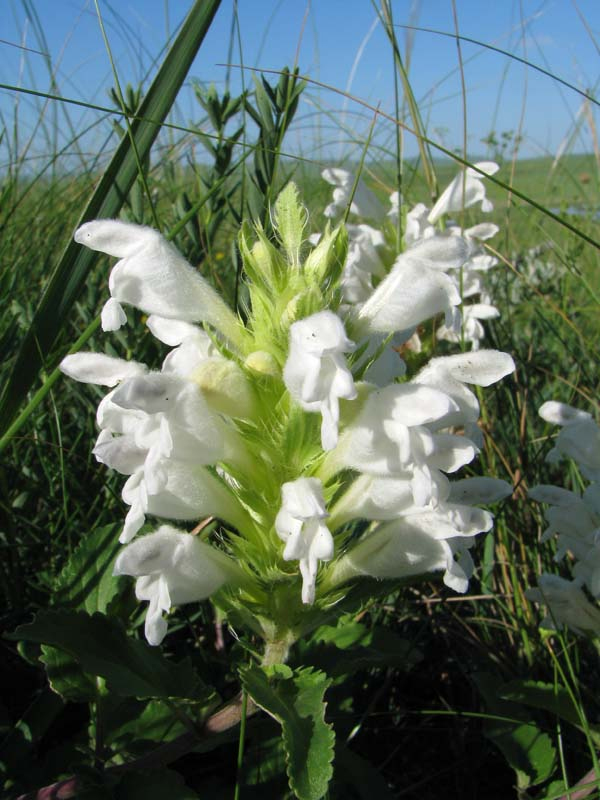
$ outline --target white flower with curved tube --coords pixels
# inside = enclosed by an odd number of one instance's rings
[[[461,341],[461,337],[466,342],[470,342],[473,350],[479,350],[481,341],[485,335],[485,331],[480,320],[494,319],[500,316],[499,310],[493,305],[481,303],[476,303],[468,305],[462,307],[462,333],[451,328],[445,325],[440,326],[436,332],[437,338],[443,340],[457,343]]]
[[[316,578],[319,560],[328,561],[333,557],[334,550],[333,537],[324,521],[329,515],[325,507],[321,482],[315,478],[300,478],[282,485],[282,504],[275,521],[275,529],[282,540],[286,543],[283,555],[285,560],[298,560],[303,580],[302,591],[302,602],[306,604],[314,603]]]
[[[582,495],[555,486],[541,485],[532,488],[529,493],[530,497],[538,502],[548,503],[550,507],[544,512],[548,526],[542,536],[542,541],[546,541],[557,534],[557,548],[555,560],[560,561],[568,554],[578,560],[572,571],[585,584],[594,596],[600,596],[600,489],[597,484],[590,484]]]
[[[600,480],[600,428],[589,413],[577,409],[567,404],[554,401],[548,401],[541,406],[538,413],[545,421],[563,426],[555,442],[554,448],[547,455],[547,461],[555,462],[565,456],[573,458],[579,465],[585,477],[591,480]]]
[[[350,486],[331,510],[330,528],[335,529],[355,519],[378,520],[382,521],[395,519],[408,512],[418,510],[414,500],[410,477],[379,477],[368,474],[361,474]],[[438,491],[441,498],[445,500],[449,491],[449,482],[440,474],[440,485]]]
[[[409,477],[415,504],[421,506],[440,499],[440,485],[444,482],[435,463],[435,454],[438,447],[442,469],[465,463],[465,458],[459,458],[456,442],[443,439],[437,440],[427,426],[459,409],[453,400],[441,391],[407,383],[402,385],[395,384],[371,393],[357,418],[345,429],[338,446],[331,456],[331,461],[337,469],[349,467],[368,474],[382,477],[397,476]],[[471,442],[464,440],[467,448],[466,461],[471,461],[476,451]]]
[[[237,318],[211,286],[193,269],[170,242],[154,229],[116,220],[96,220],[83,224],[75,233],[75,241],[97,251],[103,252],[120,259],[110,272],[109,285],[111,297],[103,314],[103,325],[107,324],[106,330],[116,330],[126,319],[120,307],[121,303],[130,304],[147,313],[189,322],[207,321],[235,343],[240,340]]]
[[[234,579],[238,569],[232,559],[194,536],[164,524],[155,532],[139,538],[119,553],[114,566],[114,574],[136,577],[136,598],[149,603],[145,624],[145,635],[151,645],[159,645],[166,634],[168,625],[162,614],[170,612],[171,607],[205,599],[219,589],[225,583]]]
[[[342,321],[332,311],[321,311],[291,325],[289,351],[283,374],[285,385],[290,393],[307,411],[320,412],[322,416],[321,438],[323,449],[329,450],[336,446],[338,436],[339,398],[351,400],[357,396],[351,372],[347,366],[344,353],[355,350],[355,344],[347,338]]]
[[[162,486],[153,495],[149,492],[146,479],[145,471],[139,470],[129,477],[122,489],[122,497],[125,503],[130,506],[120,538],[121,543],[129,542],[144,524],[146,515],[178,520],[197,520],[210,516],[214,516],[239,529],[243,529],[248,523],[248,516],[234,494],[217,478],[202,466],[192,466],[169,458],[163,465]]]
[[[498,171],[499,165],[494,162],[478,162],[473,165],[476,169],[469,167],[464,171],[458,174],[443,192],[428,215],[429,224],[434,224],[445,214],[462,210],[480,202],[482,211],[488,212],[493,209],[492,203],[487,199],[483,180],[486,175],[493,175]]]
[[[339,168],[327,168],[320,173],[324,179],[334,187],[332,203],[325,208],[324,213],[326,217],[334,217],[344,212],[349,205],[356,176],[346,170]],[[378,219],[383,213],[383,208],[379,200],[365,185],[361,179],[359,179],[350,207],[350,213],[369,218]]]
[[[196,369],[205,361],[220,356],[217,348],[208,334],[196,325],[180,320],[167,318],[156,315],[150,315],[145,323],[157,339],[173,348],[166,357],[162,366],[162,372],[173,373],[182,377],[189,378]]]
[[[399,579],[444,570],[443,582],[456,591],[463,593],[468,590],[468,582],[473,570],[473,563],[468,550],[476,534],[488,531],[492,525],[492,518],[489,513],[476,508],[452,504],[443,504],[435,509],[416,509],[400,515],[396,520],[383,523],[348,551],[335,566],[330,580],[341,583],[359,575],[366,575],[381,579]]]
[[[479,350],[470,352],[434,358],[413,378],[413,383],[438,389],[448,394],[458,406],[458,411],[451,411],[436,423],[437,429],[458,425],[464,425],[470,437],[478,444],[476,423],[479,417],[479,405],[476,395],[464,384],[472,384],[486,387],[498,381],[515,370],[514,361],[509,354],[492,350]]]
[[[145,374],[148,370],[145,364],[112,357],[101,353],[81,352],[64,357],[58,368],[66,375],[80,382],[113,387],[125,379]]]
[[[348,303],[360,303],[366,300],[373,291],[372,276],[381,277],[385,276],[385,268],[377,251],[384,243],[384,238],[381,232],[367,225],[347,225],[349,240],[348,254],[340,282],[344,301]]]
[[[407,213],[404,234],[404,241],[407,247],[417,244],[420,241],[431,237],[436,234],[436,230],[434,226],[428,222],[427,218],[429,210],[423,203],[419,203]]]
[[[528,589],[525,594],[532,601],[547,605],[548,612],[541,623],[541,627],[554,630],[566,626],[576,633],[600,636],[600,610],[589,602],[581,588],[581,582],[577,580],[570,581],[557,575],[545,573],[538,577],[538,588]]]
[[[356,313],[356,323],[361,333],[390,332],[406,330],[441,312],[445,313],[448,319],[452,317],[452,309],[460,304],[461,300],[455,280],[444,273],[448,270],[462,265],[468,254],[468,245],[459,237],[433,237],[416,245],[398,256],[392,269]]]
[[[97,419],[101,431],[93,451],[97,460],[130,477],[123,488],[122,497],[129,507],[120,541],[129,542],[144,524],[146,514],[177,519],[191,519],[214,514],[236,526],[244,525],[247,519],[236,500],[222,483],[201,467],[224,460],[239,466],[246,465],[246,453],[238,434],[222,418],[209,408],[203,394],[195,383],[170,373],[148,373],[145,365],[113,358],[101,354],[81,353],[66,358],[61,365],[62,371],[81,381],[112,385],[119,383],[99,404]]]

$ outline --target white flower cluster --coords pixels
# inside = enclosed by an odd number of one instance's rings
[[[198,600],[218,592],[230,602],[251,605],[256,619],[284,608],[289,620],[291,597],[326,606],[347,581],[366,575],[378,578],[401,578],[443,570],[446,584],[464,593],[474,566],[468,551],[478,533],[490,530],[492,516],[476,506],[510,494],[508,484],[487,478],[447,479],[477,455],[479,403],[468,385],[488,386],[514,370],[510,355],[486,350],[432,359],[417,375],[402,383],[395,382],[402,362],[389,342],[442,311],[450,319],[461,300],[454,280],[446,273],[470,257],[471,245],[462,235],[432,236],[412,246],[359,302],[341,302],[336,246],[346,238],[342,228],[327,232],[302,265],[300,256],[305,215],[291,183],[276,203],[274,218],[281,246],[278,250],[258,228],[256,244],[249,246],[245,228],[239,236],[251,303],[245,327],[219,296],[159,233],[147,228],[107,219],[87,223],[75,233],[77,241],[121,259],[112,270],[109,283],[111,295],[102,316],[104,330],[112,330],[127,321],[122,303],[144,311],[151,334],[171,348],[158,372],[141,364],[90,352],[70,355],[61,364],[62,371],[77,380],[110,387],[96,413],[100,433],[93,452],[97,460],[127,476],[122,495],[129,508],[120,539],[126,546],[117,559],[115,572],[135,576],[137,597],[149,603],[145,633],[152,644],[160,643],[168,627],[163,615],[173,605]],[[193,522],[215,517],[227,531],[213,544],[164,524],[151,534],[139,535],[147,516]],[[361,519],[369,523],[361,536],[348,545],[348,524]],[[383,362],[377,384],[369,379]]]
[[[236,389],[236,401],[245,412],[250,404],[245,378],[239,368],[219,355],[207,332],[185,320],[201,318],[209,307],[214,324],[217,313],[232,331],[238,323],[219,297],[160,234],[148,228],[112,220],[101,220],[84,224],[76,233],[76,240],[123,259],[112,269],[109,283],[112,298],[151,312],[146,324],[157,339],[173,347],[159,372],[150,372],[146,365],[95,353],[79,353],[65,357],[60,369],[75,380],[114,388],[101,400],[96,418],[100,432],[93,453],[98,461],[128,477],[121,494],[129,509],[119,541],[129,543],[144,524],[146,514],[177,520],[196,520],[214,515],[237,527],[246,524],[246,514],[229,487],[207,468],[221,461],[246,467],[244,443],[236,429],[212,400],[209,382],[202,377],[225,368]],[[129,545],[118,558],[115,572],[137,576],[136,591],[139,598],[150,602],[145,633],[152,644],[160,643],[167,629],[161,614],[173,603],[204,599],[239,571],[232,560],[228,570],[223,568],[224,554],[169,526],[162,526],[158,531]],[[113,316],[109,299],[102,316],[104,330],[114,330]],[[205,562],[201,570],[192,567],[193,560]],[[125,316],[120,305],[117,316]],[[216,296],[216,308],[210,305]]]
[[[451,291],[457,302],[437,310],[446,312],[445,322],[436,330],[437,338],[453,342],[469,342],[474,350],[479,348],[485,332],[481,321],[498,317],[500,312],[493,304],[484,278],[498,262],[496,258],[486,253],[482,243],[495,235],[499,229],[494,223],[480,223],[463,231],[457,224],[448,224],[441,229],[442,221],[448,215],[480,203],[483,212],[492,211],[493,205],[486,197],[483,178],[496,172],[499,166],[493,162],[479,162],[457,176],[444,191],[431,210],[421,202],[407,213],[404,222],[404,252],[398,256],[394,265],[399,277],[407,286],[411,286],[421,261],[426,260],[424,266],[437,270],[439,282],[444,282],[447,293]],[[385,245],[385,237],[380,229],[364,223],[347,225],[350,247],[341,282],[344,301],[359,308],[372,293],[374,283],[386,275],[380,254]],[[343,169],[327,169],[322,174],[325,180],[335,185],[332,202],[326,209],[326,216],[332,217],[343,212],[351,201],[350,213],[373,222],[384,217],[379,201],[360,179],[352,198],[355,177]],[[459,237],[468,250],[454,259],[447,238],[453,236]],[[390,196],[391,207],[386,216],[393,221],[398,221],[400,199],[397,191]],[[444,256],[430,260],[428,254],[435,248]],[[404,341],[414,335],[414,325],[411,330],[403,332]],[[427,240],[431,250],[427,250],[424,245]],[[462,303],[462,315],[457,307]]]
[[[565,625],[578,633],[600,636],[600,609],[588,600],[584,588],[595,599],[600,599],[600,482],[600,428],[590,414],[563,403],[549,400],[539,410],[540,416],[547,422],[562,426],[553,448],[546,459],[553,464],[564,457],[574,459],[584,477],[591,481],[582,494],[552,485],[538,485],[530,490],[530,496],[536,501],[548,504],[545,515],[548,526],[541,539],[545,541],[556,535],[557,541],[556,561],[562,561],[567,553],[574,559],[573,578],[569,580],[553,574],[542,574],[538,579],[538,588],[527,591],[528,598],[547,606],[548,612],[542,623],[543,627],[554,629]]]

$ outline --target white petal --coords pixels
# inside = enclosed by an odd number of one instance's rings
[[[115,298],[110,298],[104,305],[101,314],[101,326],[103,331],[107,332],[119,330],[123,325],[127,323],[127,317],[120,303]]]
[[[162,317],[153,314],[148,317],[146,324],[154,336],[162,342],[171,346],[175,346],[179,345],[187,338],[191,336],[193,337],[203,333],[208,340],[210,338],[198,327],[185,321]]]
[[[541,406],[538,413],[547,422],[564,426],[579,422],[591,420],[592,416],[587,412],[575,408],[567,404],[555,401],[548,401]]]
[[[500,230],[498,226],[492,223],[484,222],[476,225],[464,231],[465,235],[470,238],[476,238],[480,240],[486,240],[491,238],[497,234]]]
[[[511,356],[504,352],[492,350],[480,350],[475,353],[463,353],[455,355],[433,358],[425,368],[417,376],[415,380],[421,384],[420,378],[436,373],[441,377],[445,374],[457,381],[486,387],[498,381],[515,370],[515,365]]]
[[[466,260],[469,254],[469,244],[459,236],[450,237],[439,235],[420,241],[405,251],[397,260],[430,269],[442,271],[446,271],[459,268]]]
[[[357,320],[360,327],[369,332],[391,332],[408,329],[414,327],[423,321],[460,303],[461,299],[455,282],[441,270],[431,268],[435,263],[429,260],[421,261],[416,247],[399,257],[388,276],[382,280],[371,296],[358,311]],[[466,246],[463,240],[453,237],[446,237],[443,245],[449,251],[448,260],[452,260],[458,249],[466,256]]]
[[[103,429],[92,451],[96,460],[125,475],[130,475],[142,468],[146,457],[146,450],[138,446],[133,437],[127,435],[114,437],[109,431]]]
[[[162,610],[159,606],[158,600],[154,598],[151,601],[146,614],[145,625],[145,636],[148,642],[152,646],[157,646],[161,644],[168,630],[168,624],[162,615]]]
[[[112,402],[124,409],[141,411],[150,414],[167,411],[174,407],[178,396],[188,384],[175,376],[161,373],[151,373],[134,377],[122,383],[112,396]]]
[[[465,307],[463,311],[465,315],[473,317],[477,319],[489,319],[498,318],[500,314],[499,310],[493,305],[481,303],[476,303]]]
[[[366,574],[376,578],[400,578],[424,574],[446,568],[446,552],[443,542],[423,534],[409,526],[404,527],[404,520],[384,524],[353,547],[343,559],[357,574]]]
[[[220,297],[200,275],[159,232],[146,227],[114,220],[98,220],[84,224],[76,233],[75,240],[89,247],[122,258],[112,270],[109,281],[110,294],[119,302],[130,304],[149,314],[188,322],[203,321],[209,322],[235,343],[239,343],[240,335],[237,318]]]
[[[490,161],[483,161],[474,163],[474,167],[483,172],[487,175],[493,175],[497,173],[500,168],[496,162]],[[476,170],[471,167],[467,168],[467,172],[474,177],[482,178],[483,176]]]
[[[541,484],[532,488],[528,494],[534,501],[546,503],[555,506],[569,506],[580,501],[580,496],[572,492],[561,487]]]
[[[460,436],[451,434],[436,434],[434,437],[435,449],[432,455],[428,457],[428,463],[445,472],[452,473],[456,471],[473,460],[478,452],[473,442],[464,436]]]
[[[109,255],[121,258],[132,255],[153,242],[159,234],[155,231],[146,227],[123,222],[118,220],[104,219],[85,223],[75,232],[74,239],[77,243],[84,245],[93,250],[103,252]]]
[[[136,534],[142,527],[145,521],[145,512],[143,507],[140,503],[136,503],[131,506],[126,516],[124,526],[119,538],[120,543],[126,543],[131,541]]]
[[[170,460],[167,465],[167,484],[165,489],[156,494],[148,496],[147,513],[168,519],[185,520],[196,520],[211,516],[217,517],[239,528],[243,528],[247,520],[246,515],[233,494],[227,490],[223,483],[202,467],[195,468]]]
[[[500,479],[489,477],[479,476],[451,482],[449,500],[454,503],[465,504],[469,505],[474,504],[484,504],[493,503],[503,499],[511,495],[513,490],[511,485]]]
[[[112,387],[124,379],[142,375],[147,372],[147,367],[142,363],[115,358],[101,353],[81,352],[64,357],[60,364],[60,370],[68,376],[80,382],[107,386]]]

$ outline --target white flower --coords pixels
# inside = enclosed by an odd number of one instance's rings
[[[573,458],[578,464],[584,475],[590,480],[600,480],[600,428],[590,414],[563,403],[550,401],[543,404],[539,410],[539,414],[545,421],[563,426],[555,442],[554,447],[547,456],[548,461],[555,462],[565,456]]]
[[[478,476],[454,481],[450,483],[449,501],[461,504],[485,504],[497,502],[511,495],[513,491],[512,486],[505,481],[495,478],[484,476]]]
[[[302,593],[302,602],[306,604],[314,603],[316,578],[319,560],[328,561],[333,557],[334,547],[332,536],[324,520],[329,516],[325,507],[321,482],[315,478],[300,478],[282,485],[282,504],[275,521],[275,528],[281,539],[286,542],[283,556],[285,560],[298,560],[303,580]]]
[[[349,240],[349,247],[348,254],[340,282],[343,299],[348,303],[360,303],[367,299],[374,289],[371,282],[372,276],[381,277],[385,276],[385,268],[376,249],[384,244],[384,238],[381,232],[367,225],[347,225]]]
[[[81,352],[64,357],[59,366],[60,370],[66,375],[80,382],[113,387],[121,381],[128,378],[145,374],[148,370],[147,366],[137,362],[120,359],[98,353],[88,352]]]
[[[554,574],[542,574],[538,579],[538,588],[526,590],[526,596],[535,602],[545,604],[548,609],[548,613],[541,623],[541,627],[555,629],[565,626],[577,633],[585,633],[595,636],[600,636],[600,610],[589,602],[581,589],[581,585],[578,580],[570,581]]]
[[[462,311],[463,320],[462,323],[462,337],[465,342],[471,342],[473,350],[478,350],[481,342],[485,335],[485,331],[480,320],[494,319],[500,317],[500,312],[495,306],[482,303],[475,303],[469,305],[463,306]],[[437,338],[443,340],[457,343],[461,341],[461,332],[442,324],[436,331]]]
[[[167,623],[162,613],[168,613],[171,607],[201,600],[212,594],[235,575],[237,568],[233,561],[224,554],[195,537],[164,524],[156,532],[139,538],[119,553],[114,566],[114,575],[128,575],[136,577],[136,598],[149,602],[145,625],[145,635],[150,645],[159,645],[167,632]]]
[[[488,175],[494,175],[500,167],[494,162],[479,162],[473,165],[478,169],[469,168],[458,174],[443,192],[427,217],[430,224],[434,224],[445,214],[462,210],[480,202],[482,211],[487,212],[492,211],[493,205],[486,197],[482,172]]]
[[[338,168],[329,168],[322,171],[322,178],[335,187],[333,193],[333,202],[325,208],[324,214],[328,217],[334,217],[344,212],[349,204],[356,176],[346,170]],[[363,217],[377,219],[383,215],[383,207],[375,195],[364,185],[363,180],[359,179],[349,212]]]
[[[409,247],[424,239],[430,238],[436,234],[435,227],[428,222],[427,218],[429,210],[423,203],[419,203],[407,213],[404,235],[404,240],[407,247]]]
[[[394,191],[389,198],[390,204],[390,208],[387,213],[387,215],[393,222],[397,221],[399,216],[400,202],[400,195],[398,191]]]
[[[146,323],[151,332],[157,339],[173,348],[168,354],[163,362],[162,371],[179,375],[188,378],[205,360],[220,356],[217,348],[207,333],[196,325],[180,320],[167,318],[156,315],[150,315]]]
[[[119,304],[124,303],[132,305],[147,313],[178,320],[208,322],[235,343],[239,343],[239,329],[236,317],[220,297],[159,232],[150,228],[114,220],[96,220],[84,224],[75,233],[75,241],[88,247],[121,259],[112,269],[109,280],[110,298],[102,316],[104,330],[116,330],[126,319]]]
[[[531,489],[529,495],[536,501],[550,504],[550,508],[544,512],[548,526],[542,536],[542,542],[547,540],[556,533],[558,540],[555,560],[559,561],[568,553],[579,561],[572,570],[579,577],[581,583],[585,583],[594,596],[600,596],[600,506],[599,502],[600,488],[597,484],[591,484],[585,491],[582,497],[578,494],[556,486],[540,485]]]
[[[343,323],[332,311],[321,311],[291,325],[289,351],[283,374],[285,385],[290,393],[307,411],[320,412],[322,416],[321,439],[324,450],[331,450],[337,444],[339,413],[339,398],[352,400],[357,396],[353,379],[343,354],[354,350],[356,345],[346,337]]]
[[[209,407],[199,387],[193,382],[170,373],[148,373],[145,365],[92,353],[81,353],[64,358],[60,368],[67,374],[80,381],[112,386],[121,381],[100,403],[96,417],[101,431],[93,451],[97,460],[129,477],[123,488],[122,497],[129,507],[120,541],[129,542],[144,524],[146,514],[175,519],[194,519],[214,515],[238,527],[245,525],[248,519],[236,499],[223,484],[202,467],[222,461],[246,467],[247,454],[236,431]]]
[[[427,319],[441,312],[451,317],[453,307],[460,304],[461,300],[455,280],[445,274],[446,270],[460,266],[468,256],[468,247],[465,241],[457,237],[433,237],[414,246],[398,256],[392,269],[358,311],[356,315],[356,324],[362,333],[388,333],[410,329]]]
[[[434,358],[421,370],[413,380],[414,383],[438,389],[449,395],[458,406],[459,412],[451,412],[437,423],[438,428],[456,425],[474,426],[479,417],[479,404],[475,395],[465,384],[472,384],[486,387],[498,381],[515,370],[514,361],[509,354],[493,350],[478,350],[478,351]]]
[[[405,513],[395,520],[382,524],[358,543],[335,565],[331,582],[342,582],[358,575],[368,575],[381,579],[399,579],[444,570],[444,583],[456,591],[463,593],[468,589],[468,580],[473,570],[473,563],[468,551],[476,534],[488,531],[492,525],[492,518],[489,513],[476,508],[452,504],[444,504],[436,509],[416,509],[414,513]]]
[[[125,503],[130,506],[120,538],[121,543],[129,542],[144,524],[146,514],[168,519],[181,520],[196,520],[211,516],[217,517],[242,530],[248,523],[247,517],[233,493],[229,491],[223,483],[202,466],[193,466],[167,458],[162,466],[161,487],[153,486],[157,491],[151,495],[148,489],[145,470],[139,470],[130,476],[123,487],[122,496]]]
[[[415,504],[422,506],[433,500],[438,502],[445,489],[445,480],[438,470],[453,471],[474,458],[476,449],[468,439],[448,435],[434,435],[427,426],[457,411],[458,407],[450,397],[437,389],[406,383],[392,385],[371,393],[357,418],[344,431],[338,446],[331,456],[331,462],[338,470],[349,467],[368,474],[383,477],[398,477],[409,481]]]
[[[418,509],[415,505],[411,482],[408,478],[388,477],[379,477],[368,474],[362,474],[353,482],[331,510],[330,528],[336,529],[352,520],[361,518],[369,520],[393,520],[404,514]],[[440,489],[440,494],[444,500],[449,492],[448,482],[441,476],[444,482]]]

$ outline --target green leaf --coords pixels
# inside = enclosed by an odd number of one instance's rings
[[[64,651],[48,645],[41,645],[42,654],[39,659],[45,666],[49,684],[53,691],[66,701],[79,702],[89,702],[97,696],[97,686],[94,680],[82,670],[81,666],[74,657]]]
[[[294,269],[298,270],[300,266],[300,252],[306,220],[306,211],[299,201],[297,187],[293,182],[289,182],[285,188],[281,191],[275,203],[275,226],[282,244],[285,250],[290,264]]]
[[[128,698],[116,700],[115,707],[108,712],[104,710],[104,723],[106,730],[104,739],[106,744],[121,752],[125,750],[137,753],[146,751],[150,747],[154,747],[158,744],[170,741],[185,733],[188,729],[182,721],[176,715],[171,707],[161,700],[153,700],[142,702]]]
[[[573,699],[564,687],[547,683],[525,680],[516,680],[503,685],[500,690],[501,697],[507,700],[543,710],[555,715],[583,731],[582,718]],[[598,725],[588,725],[585,729],[597,745],[600,745],[600,729]]]
[[[266,789],[265,784],[278,781],[283,784],[282,788],[285,789],[286,779],[286,754],[281,735],[277,735],[266,740],[260,739],[260,757],[247,767],[244,763],[244,784],[248,786],[261,786]]]
[[[255,87],[255,98],[257,103],[259,124],[262,127],[267,131],[272,130],[274,126],[271,107],[271,103],[264,87],[264,79],[262,84],[255,75],[253,76]]]
[[[563,779],[554,781],[546,787],[544,796],[539,800],[561,800],[565,795],[567,787]]]
[[[394,666],[408,671],[421,661],[423,656],[414,643],[399,636],[387,628],[379,626],[370,629],[358,622],[342,620],[338,626],[323,626],[314,633],[313,641],[317,643],[305,653],[304,657],[307,662],[323,670],[332,677],[336,677],[353,673],[363,669]],[[344,657],[340,657],[339,649],[345,650]]]
[[[332,775],[332,764],[335,735],[331,725],[324,720],[325,708],[323,697],[330,681],[325,674],[308,668],[292,671],[289,667],[282,665],[264,668],[252,665],[243,669],[241,675],[244,686],[257,705],[263,709],[281,724],[287,764],[287,771],[290,787],[299,800],[320,800],[325,793]]]
[[[112,524],[97,529],[85,536],[57,578],[56,588],[53,599],[55,605],[66,606],[84,610],[91,614],[97,611],[105,613],[108,604],[117,592],[120,580],[112,575],[113,563],[121,546],[118,540],[120,526]]]
[[[205,702],[210,693],[196,675],[189,660],[173,663],[166,659],[159,650],[141,641],[128,637],[124,629],[118,621],[98,613],[91,616],[81,611],[52,610],[39,612],[32,623],[21,626],[13,633],[8,635],[8,639],[30,641],[59,648],[74,657],[86,673],[105,678],[108,689],[121,696],[133,696],[141,698],[163,697],[181,697]]]
[[[144,162],[171,107],[220,4],[220,0],[196,0],[158,71],[138,111],[136,118],[131,120],[131,133],[124,136],[81,216],[79,223],[98,218],[112,218],[117,216],[138,174],[138,160]],[[97,253],[70,241],[52,274],[0,398],[0,433],[7,430],[66,321],[71,318],[71,310],[84,285],[92,265],[97,263]]]
[[[561,718],[575,726],[581,726],[581,718],[572,699],[564,687],[546,683],[527,680],[515,680],[503,685],[500,689],[500,696],[505,700],[545,710]]]
[[[187,786],[180,774],[170,770],[162,769],[142,772],[127,772],[113,790],[115,800],[198,800],[199,795]]]
[[[393,795],[380,771],[371,763],[346,747],[339,745],[336,749],[335,764],[336,768],[333,782],[337,785],[351,787],[353,794],[362,800],[371,800],[375,797],[379,800],[393,800]]]
[[[518,786],[523,789],[547,780],[553,773],[556,761],[556,752],[551,739],[547,734],[542,732],[534,722],[527,721],[521,722],[522,719],[530,720],[522,707],[501,698],[502,683],[494,676],[488,673],[477,673],[471,677],[485,701],[489,713],[501,719],[491,718],[484,722],[484,735],[488,738],[500,749],[510,766],[515,770]]]

